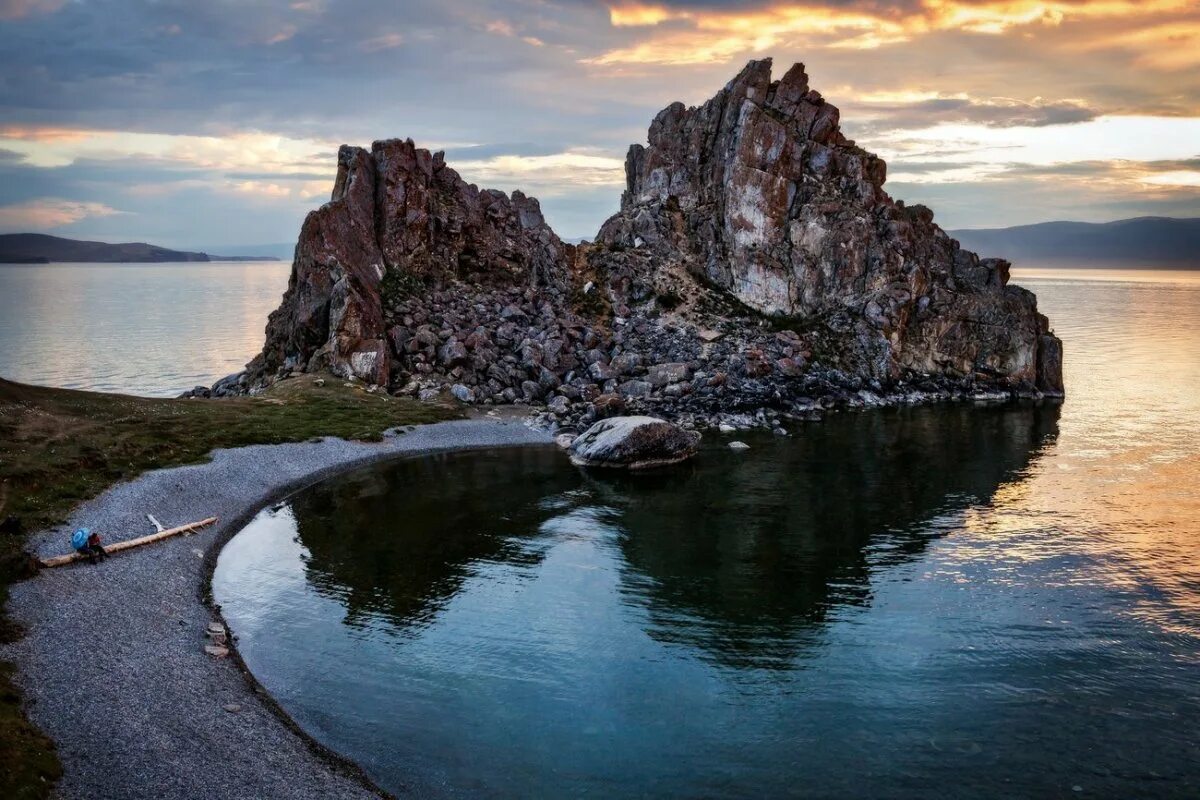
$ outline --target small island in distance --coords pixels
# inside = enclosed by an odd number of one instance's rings
[[[81,263],[151,263],[237,261],[276,261],[282,258],[269,255],[241,256],[212,255],[207,253],[174,250],[140,242],[130,243],[111,243],[77,240],[36,233],[19,233],[15,234],[0,234],[0,264],[46,264],[54,262]]]

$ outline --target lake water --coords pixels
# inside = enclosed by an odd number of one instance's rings
[[[217,262],[176,264],[90,264],[0,265],[0,377],[27,383],[154,396],[174,396],[197,385],[211,385],[216,379],[240,370],[262,347],[267,316],[278,305],[290,272],[289,262]]]
[[[346,475],[312,487],[258,516],[221,554],[213,588],[252,671],[304,728],[401,795],[474,797],[1200,797],[1200,277],[1195,273],[1025,271],[1017,279],[1035,290],[1066,347],[1066,403],[1038,408],[941,407],[838,415],[792,428],[792,437],[744,436],[752,449],[736,454],[715,434],[691,463],[641,476],[583,473],[552,448],[427,457]]]

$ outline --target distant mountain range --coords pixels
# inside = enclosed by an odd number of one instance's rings
[[[1092,223],[1059,221],[996,229],[965,229],[948,231],[962,246],[983,256],[1005,258],[1024,267],[1034,262],[1050,262],[1070,266],[1179,267],[1200,269],[1200,218],[1143,217],[1104,223]],[[101,262],[146,262],[270,261],[289,258],[294,245],[282,244],[236,247],[242,255],[230,256],[169,249],[145,243],[109,243],[69,239],[41,234],[0,234],[0,263]]]
[[[1063,262],[1074,266],[1183,267],[1200,269],[1200,218],[1141,217],[1105,223],[1053,222],[997,229],[952,230],[947,232],[966,248],[988,257],[1000,257],[1028,266],[1030,262]]]
[[[0,263],[98,262],[103,263],[129,262],[148,263],[225,261],[266,261],[277,260],[275,256],[260,255],[222,256],[205,253],[174,250],[145,243],[111,243],[76,240],[42,234],[22,233],[0,235]]]

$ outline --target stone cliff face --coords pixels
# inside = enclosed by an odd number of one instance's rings
[[[536,199],[469,186],[436,155],[398,139],[341,149],[332,200],[305,219],[284,303],[271,315],[264,350],[241,374],[217,383],[217,394],[250,391],[291,372],[322,369],[425,398],[447,390],[466,402],[545,402],[559,421],[592,419],[625,408],[707,418],[766,407],[795,414],[830,406],[984,394],[1061,395],[1061,348],[1029,292],[1008,284],[1009,263],[964,251],[932,221],[932,211],[894,201],[882,190],[887,166],[840,134],[838,110],[810,88],[802,64],[773,82],[769,60],[755,61],[699,109],[673,104],[656,115],[647,146],[631,146],[621,210],[604,224],[594,244],[567,246],[546,225]]]
[[[653,282],[666,271],[686,272],[762,313],[798,318],[845,334],[844,353],[857,359],[850,369],[880,380],[895,380],[907,373],[986,376],[1010,386],[1062,391],[1056,373],[1061,351],[1031,293],[1008,285],[1009,263],[964,251],[933,222],[930,210],[893,201],[883,189],[887,165],[840,134],[838,110],[810,88],[803,65],[795,64],[779,81],[771,81],[771,60],[753,61],[719,93],[701,107],[688,109],[676,102],[659,113],[649,129],[649,146],[632,145],[626,162],[627,184],[620,213],[604,224],[597,242],[634,251],[633,256],[600,256],[635,288]]]
[[[270,315],[264,351],[248,365],[242,385],[266,382],[281,371],[329,371],[387,387],[394,355],[387,336],[385,296],[421,286],[459,280],[561,292],[570,273],[565,267],[571,252],[544,222],[538,201],[520,194],[476,189],[445,164],[442,155],[416,148],[411,140],[376,141],[370,151],[344,145],[338,153],[338,171],[330,202],[308,215],[301,230],[289,284],[280,308]]]

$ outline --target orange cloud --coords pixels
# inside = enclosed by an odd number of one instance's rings
[[[504,20],[496,20],[486,24],[486,30],[491,33],[504,36],[511,37],[516,35],[515,30],[511,24]]]
[[[725,61],[740,53],[757,52],[798,40],[827,47],[868,49],[906,41],[935,32],[956,31],[996,35],[1031,26],[1058,27],[1073,22],[1116,19],[1129,21],[1128,41],[1137,46],[1164,48],[1163,54],[1151,54],[1147,66],[1191,65],[1193,58],[1165,50],[1179,47],[1171,39],[1182,32],[1177,24],[1155,28],[1164,15],[1198,12],[1196,0],[1088,0],[984,0],[975,3],[962,0],[922,0],[907,13],[886,12],[876,5],[833,7],[811,3],[768,2],[755,9],[732,11],[620,2],[609,4],[610,23],[619,28],[654,28],[671,21],[671,29],[651,33],[648,39],[583,60],[594,65],[637,64],[693,64]],[[1186,24],[1187,45],[1194,49],[1194,27]]]
[[[1146,28],[1121,30],[1075,45],[1078,50],[1096,50],[1108,48],[1122,48],[1136,51],[1138,56],[1135,62],[1138,66],[1167,71],[1187,69],[1200,66],[1200,20],[1181,20]]]
[[[297,32],[296,26],[292,25],[285,25],[280,31],[270,37],[266,41],[266,45],[275,45],[289,40],[295,36]]]
[[[18,231],[51,229],[74,223],[89,217],[104,217],[124,213],[101,203],[75,201],[53,198],[42,198],[0,207],[0,230]]]
[[[808,35],[830,36],[846,47],[858,40],[864,47],[905,38],[903,25],[868,14],[819,6],[779,5],[741,13],[674,10],[663,7],[622,5],[610,7],[610,20],[614,26],[655,26],[667,20],[684,20],[690,29],[670,32],[631,46],[614,50],[584,61],[598,66],[627,63],[692,64],[726,61],[741,52],[767,50],[789,37]]]
[[[89,130],[28,126],[8,126],[0,128],[0,138],[25,141],[48,142],[64,142],[85,140],[93,134]]]
[[[17,19],[37,14],[47,14],[60,10],[65,4],[66,0],[0,0],[0,19]]]
[[[692,13],[685,11],[673,10],[662,6],[631,4],[618,4],[609,6],[611,24],[615,26],[652,26],[671,19],[690,18]]]

